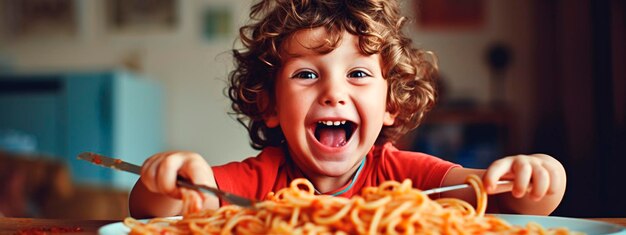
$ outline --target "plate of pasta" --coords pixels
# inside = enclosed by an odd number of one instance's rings
[[[291,182],[290,186],[268,195],[265,200],[256,203],[253,209],[229,205],[223,206],[216,210],[202,210],[176,217],[139,220],[128,218],[123,221],[103,226],[99,231],[100,235],[121,234],[626,234],[626,228],[604,222],[564,217],[493,214],[486,214],[487,195],[478,176],[469,177],[467,182],[475,188],[477,203],[475,207],[464,201],[451,198],[431,199],[419,190],[412,188],[410,179],[402,182],[388,181],[376,187],[364,188],[360,194],[350,198],[315,195],[313,186],[307,179],[297,179]],[[184,203],[191,205],[196,203]]]

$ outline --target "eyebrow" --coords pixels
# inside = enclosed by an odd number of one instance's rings
[[[284,51],[280,54],[285,53],[283,54],[292,58],[301,58],[306,56],[308,54],[304,54],[296,52],[291,53],[285,50],[282,50]],[[363,53],[359,51],[352,53],[352,55],[359,56],[369,57],[370,55]],[[319,55],[323,55],[325,53],[318,53],[317,51],[313,50],[313,51]]]
[[[304,55],[299,53],[290,53],[286,51],[283,52],[283,53],[288,56],[292,58],[299,58],[304,57]]]

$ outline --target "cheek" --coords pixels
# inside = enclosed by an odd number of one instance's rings
[[[277,84],[275,93],[277,98],[277,103],[281,102],[278,107],[289,112],[305,112],[316,99],[316,93],[315,89],[302,85],[296,83],[291,81],[281,81],[283,83]]]
[[[276,104],[276,108],[279,113],[287,111],[292,107],[292,102],[293,92],[288,85],[283,81],[277,81],[275,89]]]
[[[372,95],[372,97],[377,97],[374,104],[375,108],[371,108],[377,113],[371,114],[381,120],[376,120],[377,122],[377,126],[379,121],[384,125],[386,125],[386,118],[384,117],[388,116],[387,107],[387,84],[388,83],[384,82],[384,86],[376,90],[376,94]]]
[[[293,131],[294,128],[302,126],[307,115],[308,109],[310,102],[309,96],[304,92],[300,92],[293,90],[281,90],[279,93],[277,88],[277,98],[281,100],[277,100],[276,105],[277,112],[280,120],[281,125],[286,132]]]
[[[387,99],[387,94],[386,83],[378,84],[378,85],[369,89],[360,91],[360,95],[359,108],[362,113],[362,118],[368,120],[362,120],[367,122],[370,127],[379,126],[383,121],[385,113],[386,115]]]
[[[387,107],[387,95],[388,97],[387,90],[387,85],[386,81],[379,86],[377,88],[374,93],[371,97],[376,97],[375,104],[377,112],[382,112],[386,111]]]
[[[306,112],[307,105],[304,105],[310,102],[306,93],[300,92],[290,92],[284,92],[280,99],[280,105],[276,106],[284,113],[286,117],[291,116],[300,116],[304,112]]]

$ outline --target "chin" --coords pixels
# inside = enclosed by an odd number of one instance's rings
[[[330,177],[339,177],[343,176],[348,172],[351,170],[354,165],[348,166],[341,164],[341,167],[340,165],[339,167],[340,163],[334,163],[337,166],[332,166],[333,163],[331,163],[330,162],[331,166],[325,165],[330,163],[327,163],[326,162],[326,164],[320,165],[321,169],[318,169],[319,174],[322,175]]]

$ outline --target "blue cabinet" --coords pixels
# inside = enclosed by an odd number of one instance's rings
[[[96,166],[76,159],[76,155],[85,151],[93,151],[125,160],[140,165],[148,156],[163,150],[163,93],[161,87],[154,80],[146,79],[129,72],[114,70],[112,71],[72,73],[0,75],[0,134],[19,133],[28,136],[34,143],[33,153],[46,155],[66,161],[70,168],[73,179],[78,183],[83,183],[103,185],[126,189],[131,188],[138,177],[130,174]]]

